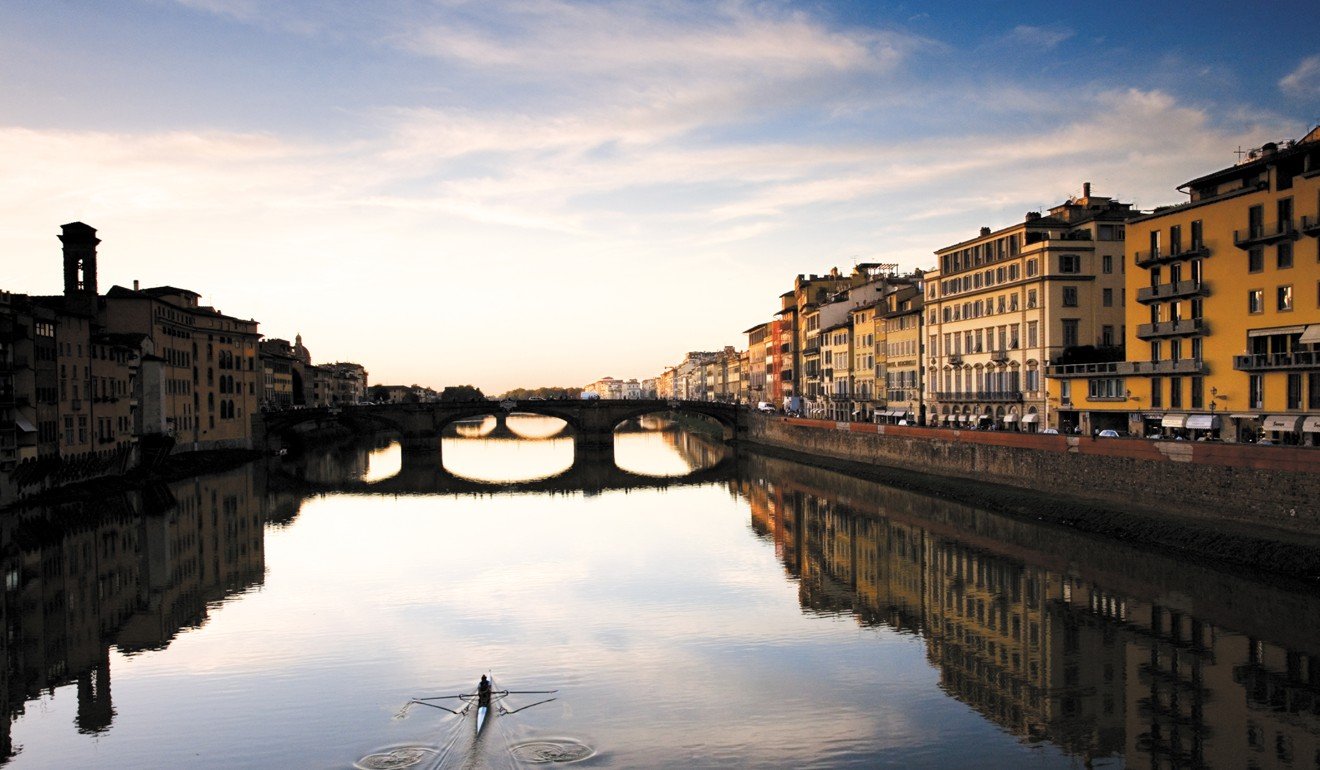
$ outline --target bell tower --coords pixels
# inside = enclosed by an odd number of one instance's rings
[[[87,313],[95,313],[97,303],[97,246],[100,242],[95,229],[81,222],[73,222],[62,226],[62,232],[59,237],[63,244],[64,282],[64,296],[68,307]]]

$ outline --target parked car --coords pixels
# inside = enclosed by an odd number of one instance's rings
[[[1110,429],[1101,430],[1098,434],[1098,437],[1107,438],[1117,438],[1121,436],[1116,430]]]
[[[1040,431],[1041,434],[1054,435],[1059,435],[1059,430],[1052,428],[1045,428]]]
[[[757,404],[757,410],[762,413],[771,414],[775,413],[775,408],[769,402],[762,401]]]

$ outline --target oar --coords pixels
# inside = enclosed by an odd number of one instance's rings
[[[558,693],[557,689],[553,690],[543,691],[511,691],[507,690],[503,691],[503,694],[549,694]]]
[[[463,699],[473,697],[476,695],[459,694],[461,695],[441,696],[432,696],[417,698],[413,700],[424,701],[446,699]]]
[[[461,714],[466,712],[467,708],[460,711],[456,711],[437,704],[430,703],[419,699],[415,699],[410,702],[432,707],[443,710],[456,715]]]
[[[551,698],[524,706],[517,709],[509,710],[505,710],[501,713],[508,715],[514,714],[518,712],[532,707],[538,705],[556,700],[558,698]]]

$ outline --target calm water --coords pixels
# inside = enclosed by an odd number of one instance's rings
[[[514,767],[575,758],[577,767],[1316,767],[1320,760],[1320,598],[1300,592],[790,463],[751,456],[729,459],[722,448],[683,432],[634,430],[617,434],[615,468],[574,467],[572,440],[548,420],[512,417],[506,426],[469,422],[443,444],[443,461],[405,459],[389,440],[256,465],[98,504],[6,512],[3,517],[5,754],[11,767],[305,767],[309,768]],[[485,671],[501,689],[559,691],[553,695],[508,695],[506,709],[475,739],[473,718],[409,703],[411,697],[469,693]]]

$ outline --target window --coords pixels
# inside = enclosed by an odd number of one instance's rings
[[[1263,312],[1263,289],[1254,289],[1249,291],[1248,302],[1248,311],[1252,314],[1258,314]]]
[[[1151,393],[1150,391],[1150,403],[1153,408],[1162,408],[1163,404],[1162,392],[1163,390],[1162,383],[1163,381],[1161,377],[1152,377],[1150,380]]]
[[[1106,274],[1112,274],[1113,270],[1113,256],[1108,254],[1102,256],[1102,272]]]
[[[1095,378],[1088,381],[1088,400],[1121,400],[1125,398],[1125,391],[1124,380],[1120,378]]]
[[[1063,343],[1064,347],[1076,347],[1079,343],[1079,324],[1081,322],[1077,319],[1062,319],[1063,339]]]
[[[1293,296],[1291,284],[1277,287],[1276,295],[1277,301],[1277,310],[1283,312],[1293,310]]]
[[[1110,288],[1104,288],[1102,291],[1102,305],[1105,307],[1113,307],[1113,290]]]
[[[1170,227],[1170,237],[1169,242],[1170,254],[1178,254],[1182,252],[1182,229],[1180,225],[1175,225]]]
[[[1302,375],[1299,373],[1289,373],[1287,376],[1287,409],[1302,409]]]
[[[1033,289],[1029,289],[1027,293],[1027,307],[1028,309],[1037,307],[1037,290]]]
[[[1178,339],[1174,339],[1169,341],[1170,347],[1170,360],[1176,363],[1181,360],[1181,350],[1182,340]]]
[[[1182,378],[1178,377],[1170,377],[1169,408],[1182,408]]]
[[[1264,253],[1262,247],[1252,247],[1248,252],[1248,271],[1253,273],[1263,271],[1264,267]]]
[[[1197,251],[1203,247],[1203,241],[1202,220],[1196,220],[1191,223],[1190,232],[1190,248]]]
[[[1039,344],[1038,333],[1038,321],[1030,321],[1027,325],[1027,346],[1033,348],[1037,347]]]
[[[1060,256],[1059,269],[1061,273],[1071,273],[1073,274],[1081,272],[1081,263],[1080,256],[1075,254],[1065,254]]]
[[[1162,346],[1160,341],[1152,341],[1150,344],[1150,359],[1152,363],[1158,363],[1161,359]]]
[[[1152,230],[1149,236],[1150,256],[1152,258],[1160,257],[1161,247],[1160,230]]]
[[[1062,304],[1066,307],[1078,307],[1078,296],[1077,287],[1073,286],[1064,286],[1062,292]]]
[[[1263,206],[1257,205],[1249,208],[1248,235],[1249,238],[1260,238],[1263,234]]]
[[[1316,372],[1308,374],[1308,409],[1320,409],[1320,372]]]
[[[1255,373],[1249,376],[1249,400],[1248,407],[1254,409],[1263,409],[1263,376]]]
[[[1200,409],[1204,408],[1204,377],[1191,377],[1190,386],[1190,394],[1191,408],[1196,409]]]
[[[1038,263],[1036,259],[1030,259],[1026,261],[1025,276],[1030,277],[1037,275],[1038,271]]]
[[[1115,344],[1114,339],[1114,327],[1111,325],[1104,325],[1102,328],[1102,346],[1111,347]]]
[[[1284,240],[1277,245],[1276,260],[1276,265],[1278,269],[1287,269],[1293,267],[1293,242]]]

